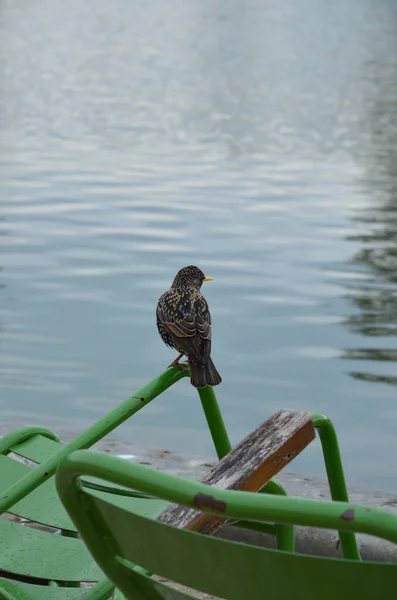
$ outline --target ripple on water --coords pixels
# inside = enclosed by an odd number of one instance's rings
[[[395,440],[396,331],[397,319],[395,103],[396,82],[390,57],[396,54],[393,3],[312,2],[309,9],[289,0],[219,8],[218,3],[145,3],[137,14],[126,0],[106,4],[95,1],[53,3],[3,3],[0,34],[5,50],[1,58],[0,118],[3,125],[0,143],[0,380],[2,417],[17,412],[22,421],[72,422],[81,429],[154,376],[170,362],[172,354],[160,341],[155,326],[155,304],[181,266],[196,262],[215,280],[204,289],[213,315],[213,355],[224,381],[218,392],[233,439],[238,440],[270,412],[284,406],[330,413],[341,435],[349,478],[367,470],[370,485],[387,484],[375,466],[388,460],[371,447],[372,467],[363,444],[369,429]],[[193,422],[201,445],[210,444],[195,395],[188,382],[182,382],[136,418],[134,432],[144,442],[167,430],[176,450],[191,450]],[[352,435],[350,423],[353,419],[362,437]]]

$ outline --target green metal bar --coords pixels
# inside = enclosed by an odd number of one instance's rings
[[[275,525],[276,530],[277,548],[284,551],[294,553],[295,551],[295,530],[293,525],[282,524],[277,522]]]
[[[335,429],[329,418],[321,414],[313,413],[311,416],[314,426],[318,432],[322,446],[323,453],[325,464],[332,500],[349,502],[347,489],[339,446]],[[355,560],[361,560],[356,538],[354,533],[343,531],[339,531],[339,535],[342,551],[344,558]]]
[[[275,533],[277,541],[277,548],[284,551],[293,552],[295,551],[295,530],[293,525],[279,523],[275,523]],[[288,496],[285,490],[278,481],[271,479],[260,491],[261,493],[274,494],[284,496]]]
[[[293,525],[257,522],[241,521],[232,521],[229,525],[269,534],[276,537],[278,549],[291,552],[295,552],[295,534]],[[278,495],[287,496],[287,494],[283,487],[275,480],[271,479],[259,492],[260,493],[274,494]]]
[[[230,452],[232,448],[215,393],[212,387],[207,386],[203,388],[198,388],[198,391],[209,429],[211,434],[212,438],[219,460],[221,460],[224,456]]]
[[[114,495],[120,495],[126,497],[146,499],[150,497],[149,496],[133,491],[120,488],[109,488],[108,486],[104,486],[93,482],[85,481],[83,485],[85,489],[86,488],[102,492],[112,493]]]
[[[266,493],[280,495],[286,496],[288,494],[287,493],[280,483],[276,480],[272,479],[262,488],[261,493]]]
[[[59,442],[59,437],[54,433],[46,428],[30,426],[26,427],[20,428],[11,432],[0,438],[0,454],[4,454],[4,453],[9,451],[12,447],[25,441],[36,435],[41,435],[45,437],[54,441]]]
[[[277,548],[282,551],[291,552],[295,552],[295,536],[294,527],[291,525],[250,521],[244,520],[230,520],[226,524],[236,527],[259,532],[274,536],[277,541]]]
[[[78,536],[77,532],[63,529],[61,530],[60,531],[60,535],[64,537],[77,538]]]
[[[87,588],[87,593],[82,596],[81,600],[102,600],[110,598],[114,591],[115,591],[115,587],[113,583],[108,579],[104,579],[98,583],[94,586],[88,589]],[[123,598],[119,596],[118,598],[121,600]]]
[[[295,533],[294,526],[292,525],[280,523],[275,523],[275,528],[274,532],[277,540],[277,548],[284,551],[293,552],[295,551]],[[283,487],[275,480],[271,479],[260,491],[261,493],[274,494],[283,496],[287,496],[287,494]]]
[[[114,593],[113,600],[127,600],[125,596],[122,594],[120,590],[116,589],[115,588]],[[83,600],[85,600],[84,598]]]
[[[66,457],[57,471],[56,486],[60,498],[80,533],[83,534],[87,521],[84,508],[84,494],[78,484],[78,478],[86,476],[99,478],[110,483],[138,490],[168,501],[197,509],[197,496],[211,497],[211,502],[199,505],[201,511],[234,519],[267,522],[279,522],[311,527],[337,530],[341,528],[345,531],[363,533],[387,540],[397,545],[397,516],[389,511],[352,503],[284,497],[275,497],[271,495],[219,489],[190,479],[186,479],[134,463],[128,462],[109,454],[82,450]]]
[[[160,394],[184,377],[187,374],[176,366],[167,370],[147,384],[132,396],[71,441],[63,446],[60,450],[8,488],[0,498],[0,515],[6,511],[18,501],[51,477],[62,460],[70,453],[76,450],[89,448],[145,406]]]
[[[277,533],[276,534],[277,525],[270,523],[256,522],[252,521],[240,520],[242,521],[236,520],[227,521],[227,525],[231,525],[235,527],[242,528],[254,531],[259,531],[257,532],[268,534],[276,537]]]
[[[11,596],[9,593],[4,590],[0,589],[0,600],[15,600],[15,596]]]

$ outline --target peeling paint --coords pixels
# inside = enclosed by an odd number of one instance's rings
[[[212,496],[201,493],[198,493],[193,500],[193,504],[199,508],[210,508],[216,510],[220,512],[225,512],[227,506],[225,502],[218,500]]]
[[[354,521],[355,515],[355,513],[353,509],[349,509],[340,515],[340,518],[346,521]]]

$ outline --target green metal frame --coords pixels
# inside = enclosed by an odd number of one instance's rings
[[[27,497],[53,476],[57,467],[67,455],[77,449],[88,448],[104,437],[162,393],[187,375],[185,371],[175,367],[165,371],[113,410],[67,444],[61,443],[58,436],[48,429],[41,427],[24,427],[10,433],[0,439],[0,455],[5,455],[14,450],[29,443],[40,437],[56,442],[59,446],[56,451],[43,459],[40,464],[5,490],[1,490],[0,497],[0,515],[11,510],[21,500]],[[41,585],[24,584],[18,588],[18,582],[0,579],[0,600],[7,598],[26,600],[33,598],[70,598],[65,596],[66,588],[57,588],[56,582],[50,582],[48,587]],[[104,579],[89,589],[83,590],[74,589],[76,584],[70,582],[68,588],[71,592],[73,599],[78,592],[80,598],[80,592],[84,594],[84,600],[104,600],[112,595],[121,599],[121,594],[114,590],[114,586],[108,579]],[[75,535],[70,532],[62,530],[62,535]],[[95,484],[87,483],[88,486],[98,489]],[[133,491],[129,492],[131,496],[137,495]],[[0,556],[0,571],[2,566],[2,561]],[[25,456],[23,450],[20,455]],[[112,492],[118,493],[119,489]]]
[[[40,435],[47,438],[57,442],[61,441],[55,433],[45,428],[39,427],[24,427],[11,432],[0,439],[0,454],[3,454],[9,451],[9,449],[18,444],[20,444],[27,440],[36,435]]]
[[[103,438],[125,421],[135,414],[159,395],[187,375],[187,374],[176,366],[165,371],[90,427],[67,444],[62,445],[58,452],[43,462],[28,475],[16,483],[3,494],[0,499],[0,514],[5,512],[16,503],[51,477],[62,460],[70,453],[78,449],[87,449]],[[15,441],[21,430],[11,433],[2,438],[0,449],[4,453],[15,445]],[[28,434],[27,429],[23,428],[20,443]],[[53,435],[47,431],[46,435]]]
[[[183,371],[176,366],[167,370],[67,444],[62,443],[56,434],[44,427],[24,427],[12,432],[0,439],[0,456],[13,452],[30,459],[32,455],[32,446],[36,448],[32,459],[39,464],[33,469],[24,469],[28,472],[6,488],[0,490],[0,513],[13,512],[13,507],[19,507],[22,501],[32,507],[39,501],[30,495],[49,482],[59,464],[73,451],[88,448],[104,437],[170,387],[188,375],[187,370]],[[230,451],[231,446],[215,394],[212,388],[207,387],[198,391],[217,454],[221,458]],[[28,586],[22,590],[9,580],[0,580],[0,599],[7,596],[16,597],[27,600],[31,597],[55,598],[56,587],[51,594],[50,589],[42,586]],[[294,531],[290,525],[268,526],[277,537],[279,546],[293,551]],[[110,594],[113,588],[109,580],[104,580],[85,592],[84,599],[89,600],[102,600]],[[110,491],[116,495],[122,495],[128,497],[142,497],[142,492],[131,490],[121,490],[116,488]],[[285,493],[282,487],[274,480],[266,485],[266,491],[273,493]],[[37,456],[37,440],[49,440],[49,450],[41,450]],[[101,490],[101,486],[94,482],[84,482],[87,488]],[[77,533],[61,528],[62,536],[75,537]],[[46,493],[40,495],[40,501],[46,502]],[[23,509],[15,512],[24,516],[27,512]],[[75,588],[76,583],[69,582],[69,589]],[[66,588],[59,588],[63,595]],[[51,589],[56,584],[50,581]],[[0,570],[3,563],[0,556]]]
[[[68,454],[76,450],[89,448],[112,431],[177,382],[188,375],[188,371],[175,367],[168,369],[82,433],[68,443],[60,445],[59,451],[44,461],[28,474],[9,488],[0,496],[0,514],[6,512],[19,501],[50,478],[54,473],[57,467]],[[219,459],[223,458],[232,448],[218,403],[213,388],[207,387],[198,390],[204,412],[216,451]],[[39,427],[26,427],[13,432],[0,439],[0,454],[8,453],[11,448],[35,435],[39,434],[59,442],[58,437],[52,431]],[[294,550],[294,536],[292,527],[277,526],[272,532],[276,534],[279,544],[286,549]],[[285,495],[285,490],[278,482],[272,480],[262,489],[267,493],[280,494]]]
[[[315,428],[319,434],[332,500],[348,502],[348,494],[338,441],[335,429],[329,418],[321,414],[313,413],[311,417]],[[202,405],[219,459],[223,458],[231,449],[231,446],[213,388],[208,387],[198,390]],[[250,523],[246,521],[230,521],[234,526],[241,527],[272,534],[276,536],[278,548],[293,552],[295,544],[293,527],[281,524],[257,523]],[[351,532],[339,531],[341,547],[344,558],[355,560],[360,560],[360,555],[355,535]],[[260,492],[282,495],[287,495],[284,489],[276,480],[271,480]]]
[[[339,530],[350,533],[358,532],[376,536],[397,544],[397,516],[387,511],[345,502],[310,500],[217,489],[192,480],[188,480],[100,453],[80,451],[68,456],[59,468],[56,475],[57,490],[64,505],[90,551],[101,568],[128,599],[173,598],[189,598],[189,595],[176,595],[164,582],[161,587],[146,575],[151,572],[198,590],[228,599],[259,598],[286,600],[292,597],[322,598],[326,600],[338,597],[348,599],[357,597],[361,600],[385,596],[385,591],[393,593],[397,584],[397,565],[308,556],[249,546],[177,529],[142,517],[97,497],[93,491],[87,490],[80,484],[82,476],[95,476],[109,483],[130,487],[165,500],[197,509],[196,498],[200,498],[200,510],[240,520],[262,522],[268,520],[303,526]]]
[[[39,464],[0,493],[0,514],[12,510],[20,501],[30,497],[31,493],[50,480],[58,466],[71,452],[89,448],[116,428],[173,385],[188,375],[188,371],[174,367],[168,369],[67,444],[61,442],[56,434],[42,427],[24,427],[9,434],[0,439],[0,456],[15,451],[25,457],[24,449],[37,439],[48,440],[51,446],[51,452],[42,451],[38,460]],[[332,425],[327,418],[321,415],[313,415],[313,421],[320,434],[332,496],[335,500],[348,500],[337,440]],[[199,395],[210,433],[219,459],[223,458],[231,449],[231,445],[214,390],[210,387],[197,390]],[[294,527],[287,523],[251,522],[233,519],[229,522],[237,526],[266,532],[276,536],[278,549],[294,552]],[[341,545],[344,557],[360,559],[354,533],[340,532]],[[262,488],[261,493],[285,496],[286,492],[277,481],[271,480]],[[127,497],[146,497],[138,490],[114,488],[111,493]],[[98,593],[93,589],[88,592],[87,599],[94,600],[103,598],[101,586],[107,586],[110,582],[102,582],[96,586]],[[85,482],[86,488],[101,491],[101,486],[95,482]],[[62,536],[76,536],[76,532],[61,528]],[[3,592],[0,586],[0,599]],[[2,565],[0,557],[0,570]]]
[[[318,431],[322,447],[327,476],[332,500],[345,502],[349,501],[347,489],[340,451],[336,432],[334,427],[329,418],[321,414],[313,413],[311,416],[313,421],[314,427]],[[344,558],[355,560],[360,560],[360,555],[355,535],[353,533],[339,530],[339,537]]]

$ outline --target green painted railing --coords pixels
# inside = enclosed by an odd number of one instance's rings
[[[189,374],[188,369],[182,370],[175,366],[165,371],[130,397],[67,444],[60,444],[59,450],[6,490],[0,498],[0,514],[4,513],[31,492],[51,477],[64,458],[76,450],[87,449],[103,438],[147,405],[158,396]],[[331,422],[324,415],[312,414],[313,422],[320,435],[331,493],[333,500],[348,501],[347,491],[336,434]],[[219,459],[223,458],[232,448],[213,387],[207,387],[198,390],[199,395],[210,433]],[[236,525],[247,527],[276,535],[279,548],[289,551],[294,551],[294,531],[292,525],[276,524],[235,523]],[[6,452],[11,448],[32,436],[39,434],[59,442],[56,435],[46,429],[39,427],[26,427],[12,432],[0,439],[0,454]],[[345,558],[356,559],[360,558],[354,533],[340,532],[341,547]],[[272,494],[286,495],[284,488],[275,480],[270,480],[260,492]]]
[[[335,429],[329,418],[321,414],[313,413],[311,416],[313,421],[314,427],[318,431],[322,447],[324,459],[330,490],[332,500],[345,502],[349,502],[347,489],[339,446]],[[356,539],[354,533],[343,531],[339,531],[339,537],[342,550],[344,557],[355,560],[360,560],[360,556]]]
[[[68,443],[62,446],[58,452],[43,462],[33,470],[9,488],[0,499],[0,515],[52,476],[58,466],[67,455],[76,450],[89,448],[135,414],[154,399],[181,379],[186,376],[186,372],[174,366],[164,372],[142,388],[137,392]],[[1,439],[0,453],[16,443],[15,436],[18,432],[13,432]]]

